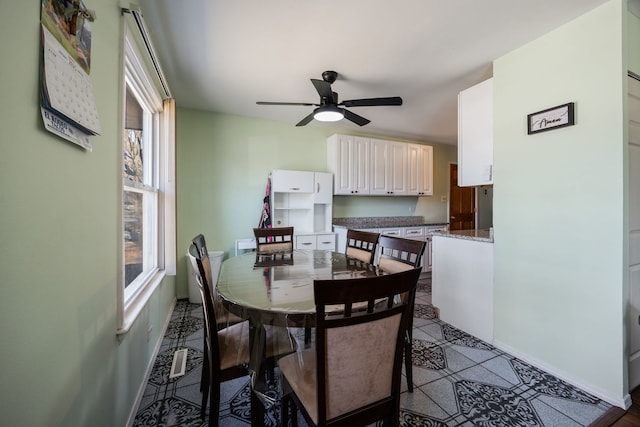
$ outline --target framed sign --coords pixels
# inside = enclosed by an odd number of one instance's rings
[[[573,102],[558,106],[527,115],[527,127],[529,135],[536,133],[573,125],[575,124],[574,111],[575,110]]]

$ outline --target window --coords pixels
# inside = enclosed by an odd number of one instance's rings
[[[153,290],[160,284],[166,273],[175,274],[175,246],[175,229],[173,173],[174,141],[173,128],[174,116],[172,100],[164,100],[145,64],[144,49],[139,49],[131,30],[125,24],[124,51],[124,104],[122,142],[122,279],[119,286],[119,333],[126,332],[146,303]]]

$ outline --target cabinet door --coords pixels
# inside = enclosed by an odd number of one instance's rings
[[[370,170],[371,174],[370,185],[370,194],[383,195],[405,195],[407,192],[407,177],[406,173],[407,169],[406,165],[408,148],[406,143],[402,143],[390,141],[371,139],[370,143],[371,149],[371,157]]]
[[[489,79],[459,93],[458,99],[458,186],[472,186],[493,184],[493,79]]]
[[[419,144],[409,144],[407,158],[407,194],[421,196],[433,194],[433,147]]]
[[[272,192],[281,192],[292,193],[296,192],[305,193],[314,193],[314,173],[306,171],[280,170],[274,170],[272,173]]]
[[[331,204],[333,196],[333,174],[329,173],[314,172],[314,179],[315,180],[314,187],[314,203],[319,204]]]
[[[395,195],[403,195],[407,194],[407,161],[408,145],[405,143],[389,142],[389,155],[388,160],[389,164],[387,181],[390,194]]]
[[[370,194],[370,171],[369,167],[370,145],[370,140],[367,138],[355,137],[352,144],[353,148],[352,162],[350,166],[351,170],[351,186],[352,194]]]
[[[370,147],[371,151],[370,156],[371,161],[370,164],[370,194],[375,195],[388,195],[389,191],[387,184],[387,177],[389,174],[388,170],[389,164],[387,160],[388,156],[389,146],[387,142],[383,140],[371,139],[370,142]]]
[[[346,195],[369,194],[369,138],[363,138],[336,134],[329,138],[327,142],[327,164],[328,168],[334,175],[334,180],[333,193],[339,195],[341,194]]]

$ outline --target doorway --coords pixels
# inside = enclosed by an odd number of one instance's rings
[[[640,229],[640,209],[638,203],[634,203],[640,190],[637,177],[640,176],[640,77],[629,72],[628,83],[628,149],[628,161],[629,175],[627,179],[628,187],[626,196],[629,201],[628,208],[629,221],[628,250],[630,254],[638,253]],[[640,385],[640,274],[640,261],[638,256],[631,256],[629,260],[629,279],[627,323],[628,343],[628,386],[630,391]]]
[[[449,195],[449,231],[475,229],[475,205],[476,207],[475,187],[458,187],[458,164],[450,164]]]

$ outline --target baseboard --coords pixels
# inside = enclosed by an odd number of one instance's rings
[[[149,360],[143,380],[139,387],[136,397],[126,424],[126,427],[132,427],[134,421],[137,413],[138,408],[142,400],[146,386],[153,369],[154,363],[163,341],[167,329],[169,324],[177,302],[177,298],[174,297],[173,301],[169,310],[159,338],[155,346],[152,356]]]
[[[628,393],[622,398],[611,396],[605,391],[581,380],[570,376],[565,373],[560,371],[553,367],[515,349],[495,339],[492,344],[497,348],[530,364],[535,367],[551,374],[562,380],[591,394],[610,404],[625,410],[631,406],[632,402],[631,397]]]

